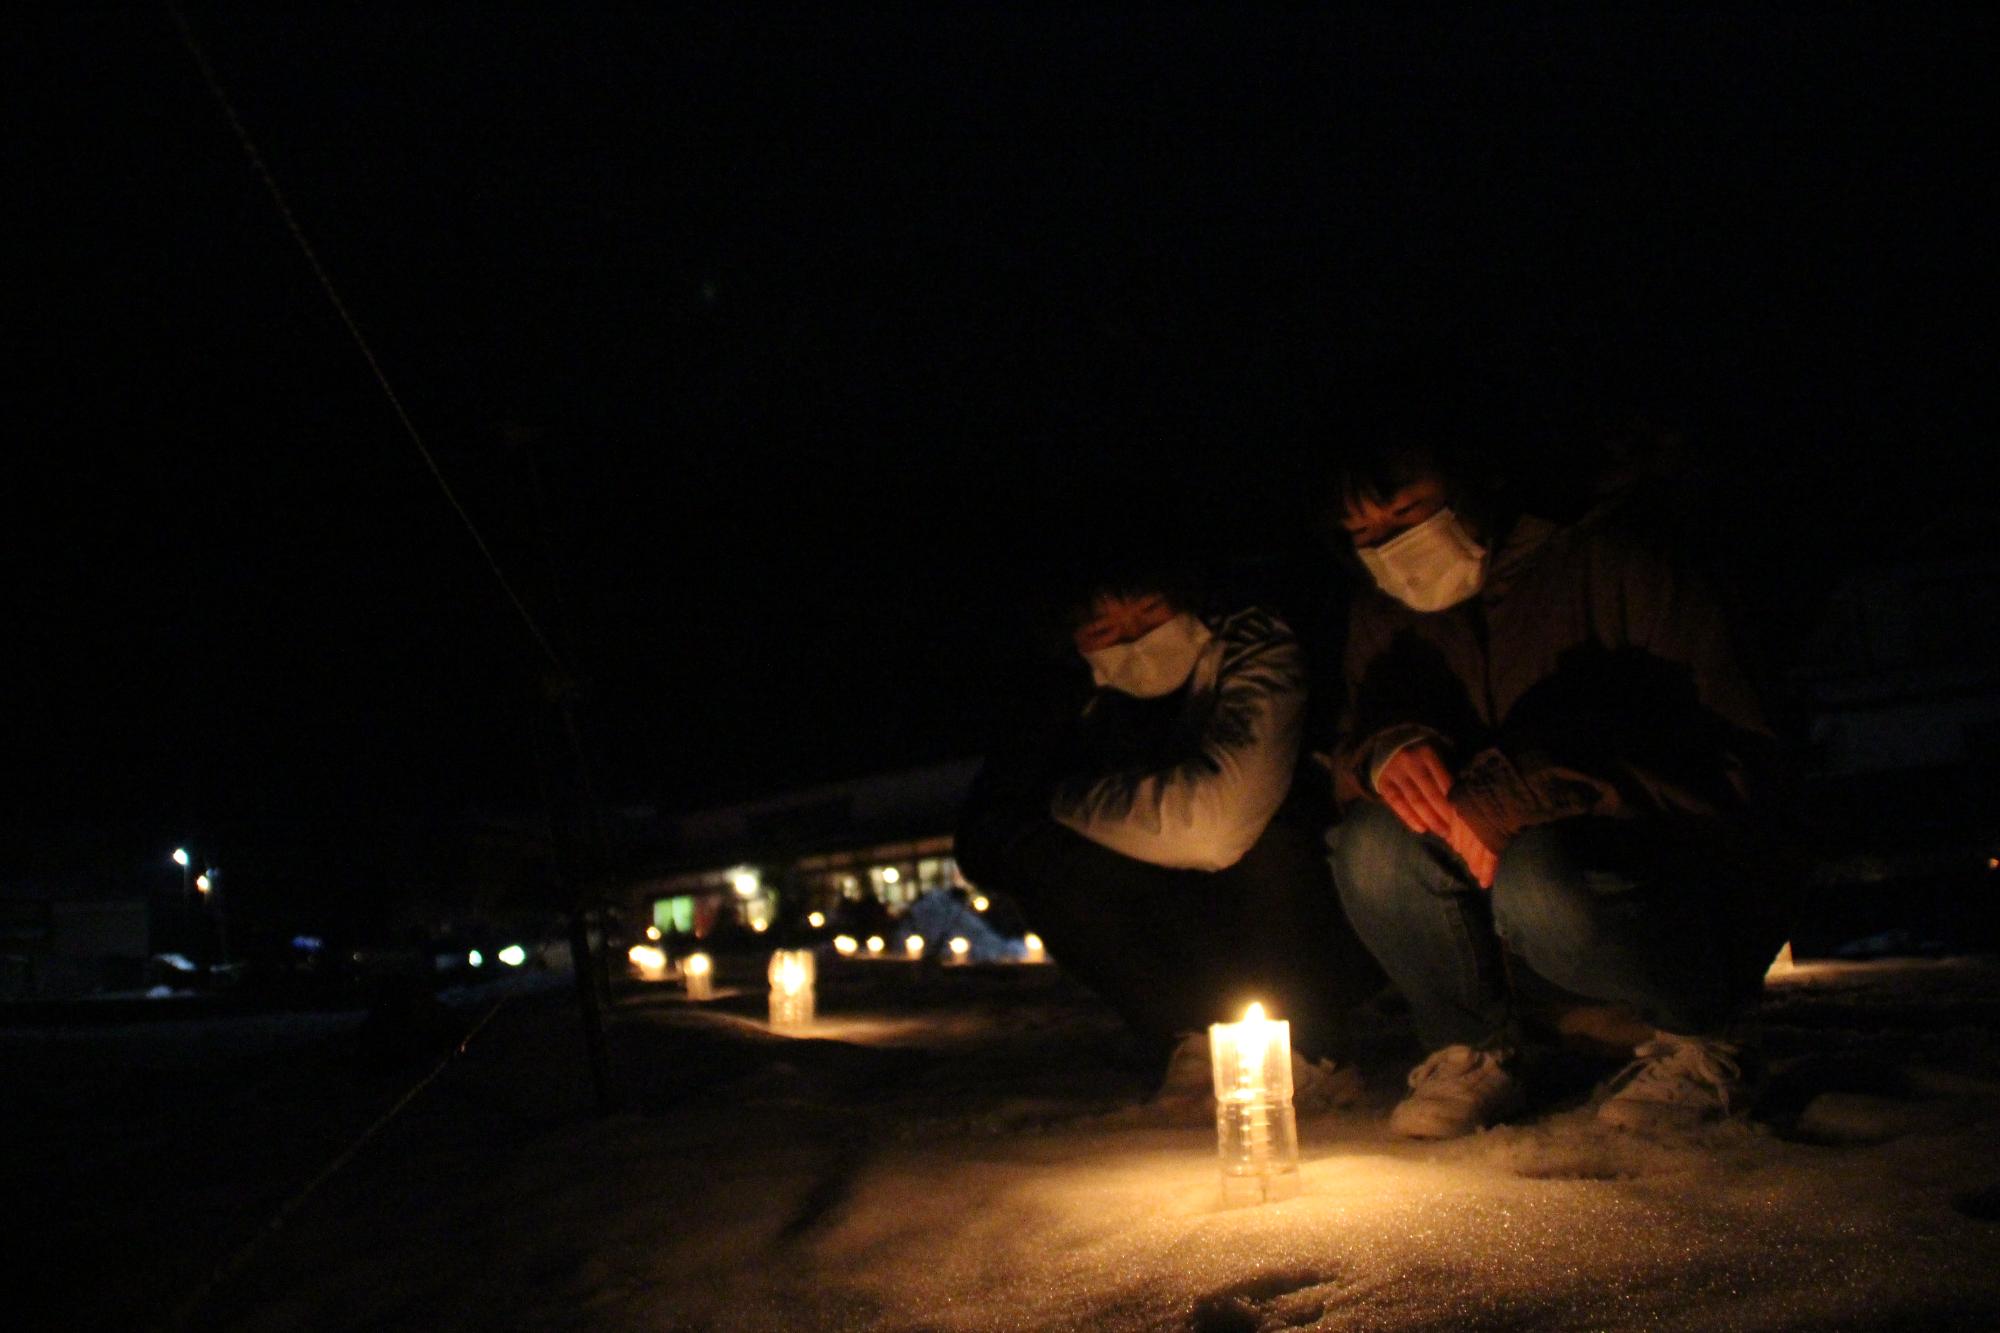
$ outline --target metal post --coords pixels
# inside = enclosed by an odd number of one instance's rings
[[[575,716],[575,687],[570,681],[551,680],[548,691],[559,714],[570,752],[572,797],[558,816],[559,827],[554,830],[558,871],[571,897],[570,934],[574,979],[596,1103],[600,1114],[610,1114],[613,1102],[601,1008],[601,993],[604,987],[598,952],[591,944],[592,912],[602,860],[599,856],[583,750]]]
[[[214,867],[209,867],[205,872],[209,882],[210,905],[215,917],[218,939],[219,965],[225,967],[229,964],[229,949],[225,908],[219,873]]]

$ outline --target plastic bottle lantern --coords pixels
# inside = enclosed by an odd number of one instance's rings
[[[686,988],[687,997],[691,1000],[707,1000],[713,998],[713,963],[708,955],[699,952],[689,954],[682,960],[681,968]]]
[[[773,953],[768,971],[770,983],[769,1017],[772,1028],[795,1028],[811,1024],[814,1018],[815,998],[815,979],[814,958],[810,949],[778,950]]]
[[[667,959],[663,950],[654,945],[636,944],[628,949],[628,960],[641,979],[649,982],[663,980],[667,970]]]
[[[1251,1004],[1242,1023],[1211,1025],[1209,1031],[1224,1205],[1255,1204],[1297,1196],[1300,1185],[1288,1022],[1267,1020],[1261,1004]]]

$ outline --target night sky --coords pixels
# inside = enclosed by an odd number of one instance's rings
[[[606,798],[683,809],[977,750],[1024,655],[1019,613],[1037,576],[1077,533],[1198,513],[1231,552],[1294,552],[1308,535],[1315,468],[1340,447],[1343,393],[1384,377],[1493,406],[1496,436],[1586,400],[1643,412],[1680,430],[1718,481],[1717,518],[1765,588],[1803,597],[1848,562],[1910,542],[1936,516],[1980,503],[1961,470],[1991,436],[1971,390],[1993,378],[1993,18],[1862,6],[1664,16],[1644,9],[1185,13],[1005,6],[283,6],[193,3],[186,13],[229,95],[453,486],[589,688],[583,717]],[[541,669],[532,645],[334,315],[161,6],[39,13],[9,42],[11,557],[13,839],[45,826],[168,829],[535,807]]]

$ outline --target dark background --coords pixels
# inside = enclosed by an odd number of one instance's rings
[[[1315,477],[1341,445],[1346,401],[1386,376],[1492,424],[1495,445],[1558,444],[1586,412],[1640,413],[1679,432],[1712,499],[1712,530],[1786,646],[1840,572],[1987,505],[1975,481],[1992,422],[1973,407],[1996,362],[1991,312],[1994,18],[1892,7],[1299,12],[990,6],[304,7],[194,3],[187,19],[394,385],[500,561],[586,680],[587,749],[607,801],[682,810],[979,750],[1023,660],[1026,593],[1079,533],[1198,522],[1230,554],[1270,556],[1312,581]],[[10,42],[10,658],[10,863],[46,865],[90,846],[153,859],[178,840],[262,836],[263,861],[383,868],[359,830],[538,806],[542,669],[533,646],[332,311],[161,6],[39,13]]]

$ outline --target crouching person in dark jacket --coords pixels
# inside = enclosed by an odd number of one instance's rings
[[[1526,983],[1621,1009],[1645,1025],[1631,1065],[1604,1089],[1597,1113],[1606,1124],[1642,1131],[1685,1128],[1737,1109],[1744,1081],[1731,1023],[1757,991],[1789,920],[1788,865],[1775,826],[1779,747],[1711,588],[1657,536],[1636,500],[1604,503],[1568,525],[1484,504],[1431,448],[1393,446],[1357,454],[1342,475],[1337,504],[1347,544],[1367,576],[1351,607],[1341,733],[1331,758],[1341,816],[1329,839],[1333,872],[1351,921],[1412,1007],[1418,1036],[1428,1050],[1390,1124],[1405,1136],[1438,1138],[1467,1133],[1525,1108],[1518,1001]]]
[[[1292,631],[1271,612],[1246,605],[1216,612],[1167,564],[1134,562],[1123,570],[1096,569],[1068,601],[1066,628],[1094,687],[1081,707],[991,753],[962,811],[954,852],[967,879],[1014,902],[1058,964],[1106,1000],[1161,1061],[1180,1048],[1168,1081],[1207,1093],[1206,1026],[1239,1018],[1252,1000],[1291,1022],[1295,1051],[1322,1061],[1335,1053],[1344,1010],[1381,989],[1381,973],[1342,918],[1323,854],[1326,789],[1315,799],[1294,790],[1306,700],[1306,664]]]

